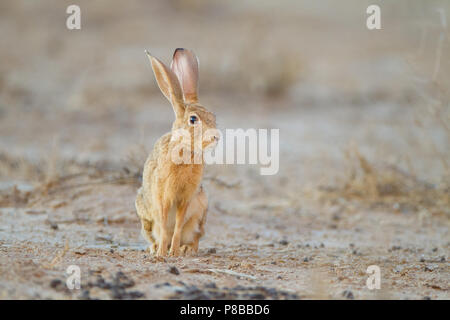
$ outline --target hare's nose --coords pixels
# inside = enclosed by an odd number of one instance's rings
[[[218,135],[214,135],[213,138],[215,141],[219,141],[219,136]]]

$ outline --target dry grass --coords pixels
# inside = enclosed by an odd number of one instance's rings
[[[448,161],[448,147],[450,143],[450,92],[449,61],[443,57],[448,55],[448,42],[449,38],[445,6],[442,2],[439,7],[429,13],[435,19],[403,23],[405,34],[412,28],[420,27],[423,32],[419,40],[419,50],[415,52],[409,52],[404,58],[410,70],[412,88],[417,96],[412,103],[407,103],[407,108],[412,110],[414,121],[409,128],[403,131],[399,130],[399,135],[406,140],[408,135],[412,134],[418,138],[414,146],[415,150],[412,159],[406,158],[408,170],[402,169],[398,164],[386,164],[382,159],[368,159],[356,146],[352,146],[345,151],[344,163],[347,168],[345,175],[340,177],[334,186],[320,187],[319,200],[329,202],[339,202],[341,199],[374,208],[392,209],[397,212],[416,212],[450,217],[450,165]],[[441,174],[440,179],[432,183],[417,176],[413,169],[413,160],[421,161],[425,154],[435,159],[434,165],[439,166]]]
[[[443,214],[450,217],[450,184],[448,180],[443,181],[438,184],[432,184],[419,179],[414,175],[407,172],[394,165],[388,165],[384,164],[376,165],[359,152],[358,148],[355,146],[346,151],[346,156],[348,169],[346,175],[338,180],[337,185],[332,187],[320,187],[320,201],[331,202],[337,202],[342,199],[360,204],[365,205],[371,208],[386,208],[393,209],[397,212],[424,212],[436,215]]]
[[[12,180],[11,185],[7,185],[0,189],[0,207],[21,207],[33,205],[43,197],[47,197],[66,190],[101,184],[128,184],[138,187],[141,182],[142,168],[144,163],[143,158],[144,150],[140,147],[130,152],[124,162],[119,164],[103,162],[92,163],[88,162],[79,162],[73,159],[68,160],[64,160],[60,157],[53,155],[46,159],[34,161],[20,157],[14,157],[5,153],[0,153],[0,177]]]

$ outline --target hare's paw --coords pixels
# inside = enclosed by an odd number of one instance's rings
[[[159,246],[156,252],[156,256],[158,257],[162,257],[167,256],[167,251],[168,251],[166,247],[163,246]]]
[[[169,255],[172,256],[174,256],[175,257],[180,255],[180,247],[176,248],[175,247],[171,247],[169,251]]]
[[[197,253],[197,251],[193,245],[183,245],[180,247],[180,251],[181,255],[186,256],[191,256]]]
[[[155,255],[156,254],[158,250],[158,246],[157,243],[152,243],[148,246],[147,250],[153,255]]]

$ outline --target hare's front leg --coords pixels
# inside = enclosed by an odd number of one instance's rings
[[[174,256],[178,256],[180,253],[180,245],[182,230],[183,229],[187,205],[186,203],[182,203],[178,205],[177,204],[176,218],[174,232],[172,238],[170,251],[170,255]]]
[[[167,205],[161,205],[160,208],[160,221],[159,228],[160,241],[159,246],[157,252],[157,256],[166,256],[170,239],[170,234],[167,225],[168,216],[169,210],[169,206]]]

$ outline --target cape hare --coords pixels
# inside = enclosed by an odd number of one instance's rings
[[[151,63],[159,88],[171,104],[175,113],[175,120],[172,126],[172,131],[164,135],[155,143],[153,151],[146,161],[143,172],[143,182],[137,196],[135,204],[137,213],[141,220],[143,237],[150,243],[150,251],[158,256],[171,255],[189,254],[197,252],[199,239],[204,233],[204,226],[206,218],[208,203],[206,195],[201,185],[204,167],[202,155],[204,150],[215,147],[219,138],[216,128],[215,115],[199,104],[197,95],[198,79],[198,60],[192,51],[180,48],[175,50],[170,68],[146,51]],[[181,156],[184,161],[179,161]]]

